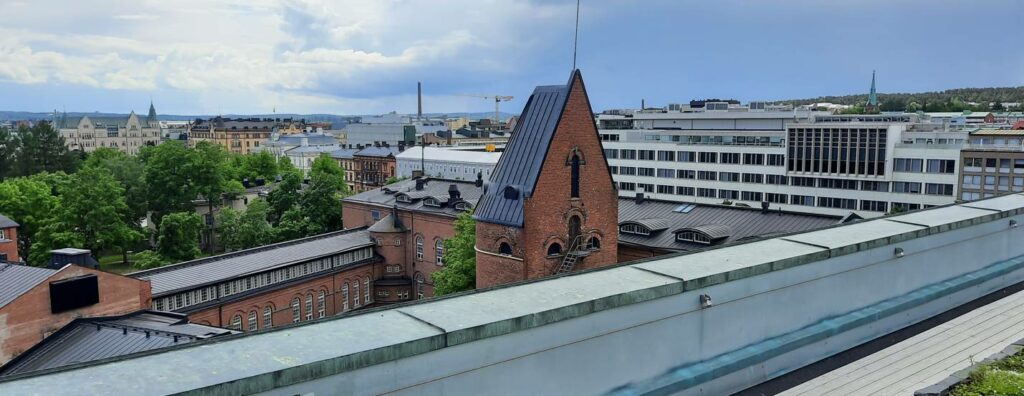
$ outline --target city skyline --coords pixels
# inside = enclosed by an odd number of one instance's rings
[[[404,4],[387,2],[347,3],[266,0],[243,6],[216,3],[134,4],[108,0],[105,5],[46,7],[19,1],[3,2],[10,13],[0,41],[0,88],[6,92],[0,108],[15,111],[67,111],[143,112],[151,97],[165,114],[242,114],[289,113],[371,114],[392,111],[415,113],[415,82],[424,81],[425,112],[475,112],[493,109],[493,103],[463,93],[514,95],[515,100],[502,106],[506,113],[522,106],[532,83],[560,84],[571,67],[574,2]],[[651,2],[642,7],[611,1],[583,1],[581,13],[578,66],[586,72],[595,109],[638,106],[641,99],[656,105],[706,97],[770,100],[867,93],[871,70],[878,70],[878,92],[920,92],[953,88],[1024,85],[1024,55],[1002,51],[1014,42],[997,27],[1020,25],[1024,4],[995,0],[976,4],[907,1],[894,4],[878,1],[831,4],[803,1],[768,4],[733,1],[706,3]]]

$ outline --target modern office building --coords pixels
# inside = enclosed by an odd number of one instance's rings
[[[501,156],[501,152],[489,152],[481,150],[471,150],[443,147],[426,147],[419,146],[410,148],[396,156],[397,177],[412,177],[414,171],[423,171],[423,174],[439,178],[465,180],[474,180],[479,172],[485,181],[489,180],[491,172]]]
[[[842,216],[852,211],[863,217],[879,216],[891,211],[911,210],[954,202],[958,183],[956,163],[968,133],[927,122],[915,114],[879,115],[833,115],[821,112],[785,111],[704,111],[700,112],[640,112],[597,116],[604,149],[622,197],[642,192],[663,200],[735,204],[759,207],[764,203],[775,209]]]
[[[976,200],[1010,192],[1024,192],[1024,130],[991,130],[983,129],[971,132],[968,145],[962,150],[960,164],[960,187],[959,199],[967,201]]]

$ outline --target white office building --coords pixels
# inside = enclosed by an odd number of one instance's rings
[[[758,207],[765,203],[771,208],[842,216],[854,212],[863,217],[875,217],[886,213],[952,203],[957,195],[959,151],[965,142],[967,132],[949,130],[938,124],[922,123],[914,114],[846,116],[821,112],[779,111],[722,112],[706,111],[688,113],[670,112],[599,115],[598,122],[606,155],[621,196],[630,196],[641,192],[658,199],[705,203],[728,203]]]
[[[402,177],[411,177],[414,171],[423,170],[427,176],[460,180],[475,180],[479,172],[484,180],[489,180],[489,177],[502,153],[496,152],[476,151],[444,147],[425,147],[418,146],[409,148],[396,156],[397,176]]]

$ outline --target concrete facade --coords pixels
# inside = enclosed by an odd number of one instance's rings
[[[67,265],[6,305],[0,307],[0,365],[31,347],[76,318],[125,314],[143,309],[148,309],[152,301],[149,282],[74,265]],[[51,313],[50,287],[51,282],[94,274],[98,279],[99,299],[97,303],[76,309],[57,313]]]

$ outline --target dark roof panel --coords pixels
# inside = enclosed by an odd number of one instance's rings
[[[481,221],[519,227],[523,226],[523,208],[524,198],[532,196],[539,175],[552,139],[565,107],[577,71],[572,74],[568,83],[563,85],[537,87],[528,101],[516,125],[511,137],[492,174],[487,191],[482,198],[474,217]]]
[[[27,266],[25,265],[6,263],[0,263],[0,307],[3,307],[34,287],[52,275],[57,272],[57,270]]]
[[[398,209],[427,213],[447,214],[453,217],[465,211],[459,210],[449,203],[449,188],[454,184],[459,192],[461,202],[469,204],[471,208],[476,206],[483,192],[483,187],[477,187],[473,181],[432,178],[426,178],[424,183],[423,190],[415,190],[416,179],[407,179],[376,189],[367,191],[344,198],[343,202],[363,203],[384,206],[390,208],[397,205]],[[445,205],[436,207],[425,205],[422,199],[427,197],[434,197]],[[405,195],[410,197],[411,202],[407,203],[397,201],[395,196]]]
[[[1,214],[0,215],[0,228],[6,228],[17,227],[20,225],[11,219]]]

